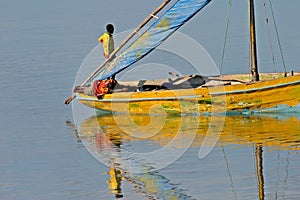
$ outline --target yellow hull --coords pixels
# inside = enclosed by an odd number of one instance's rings
[[[99,110],[119,113],[142,114],[160,114],[164,113],[171,114],[188,114],[195,113],[199,114],[233,112],[234,111],[242,112],[246,110],[251,111],[269,111],[288,110],[292,108],[298,109],[300,100],[300,75],[273,79],[252,83],[247,83],[232,85],[228,85],[209,87],[203,87],[191,89],[165,90],[159,90],[139,92],[124,92],[109,94],[105,95],[103,99],[99,100],[94,97],[78,93],[77,97],[80,102],[85,105]]]

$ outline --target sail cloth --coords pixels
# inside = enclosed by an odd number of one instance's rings
[[[210,2],[212,0],[177,0],[177,2],[169,9],[156,21],[140,36],[128,46],[128,48],[122,51],[119,55],[106,65],[104,69],[94,76],[91,80],[93,81],[97,79],[105,79],[125,69],[133,64],[148,54],[158,46],[179,28]]]

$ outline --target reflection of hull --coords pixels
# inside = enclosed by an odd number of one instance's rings
[[[81,93],[76,94],[78,99],[84,105],[101,110],[113,112],[138,114],[159,113],[165,112],[173,114],[176,113],[202,113],[219,112],[242,111],[246,110],[257,111],[285,111],[285,108],[291,108],[299,106],[300,98],[300,75],[298,75],[289,77],[272,79],[253,83],[245,83],[230,85],[207,87],[201,87],[190,89],[166,90],[160,90],[137,92],[119,92],[112,94],[106,94],[103,99],[99,100],[93,96],[89,96]]]
[[[100,124],[104,133],[113,140],[149,140],[154,141],[163,146],[169,143],[176,136],[176,140],[183,141],[195,128],[196,136],[192,146],[197,147],[201,146],[205,137],[214,137],[217,133],[219,144],[239,144],[243,145],[258,144],[275,148],[299,148],[300,134],[300,122],[297,116],[291,116],[277,115],[271,116],[265,115],[243,116],[186,116],[182,117],[176,116],[146,116],[136,115],[132,116],[122,115],[109,115],[105,116],[93,117],[86,120],[82,123],[81,129],[84,136],[95,134]],[[179,142],[177,148],[181,147]],[[220,135],[215,131],[220,131]],[[210,128],[214,130],[209,132]],[[281,117],[284,119],[279,119]]]

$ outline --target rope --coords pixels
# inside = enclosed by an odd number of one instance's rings
[[[287,72],[285,63],[283,54],[281,44],[279,39],[279,35],[275,19],[274,14],[273,7],[271,1],[272,0],[269,0],[270,7],[271,9],[272,17],[274,24],[275,29],[278,43],[281,55],[282,60],[285,73]]]
[[[264,5],[264,11],[266,19],[267,29],[268,36],[270,47],[271,52],[272,56],[273,66],[274,64],[274,70],[276,74],[276,65],[274,55],[273,47],[271,37],[269,24],[269,20],[268,18],[266,4],[266,0],[265,0]]]
[[[232,0],[229,0],[228,9],[228,15],[226,25],[226,29],[224,39],[224,43],[222,51],[221,65],[220,68],[220,75],[222,74],[224,61],[225,53],[225,51],[227,40],[228,31],[230,19],[231,16]]]
[[[289,175],[288,170],[290,163],[289,159],[290,155],[290,151],[288,151],[287,159],[286,160],[287,164],[285,170],[286,175],[285,178],[283,188],[282,199],[286,199],[285,192],[288,188],[288,181]]]
[[[237,200],[238,198],[237,199],[237,194],[236,190],[234,186],[233,179],[232,175],[230,171],[229,164],[226,153],[224,147],[223,142],[221,142],[221,145],[224,159],[226,163],[226,166],[228,174],[230,180],[230,184],[232,189],[231,189],[234,195],[234,199]]]

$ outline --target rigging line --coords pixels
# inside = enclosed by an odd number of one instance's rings
[[[275,20],[273,8],[271,0],[269,0],[270,7],[271,9],[272,17],[276,33],[278,43],[281,55],[282,60],[285,73],[287,72],[285,63],[283,54],[282,49],[281,43],[279,37],[279,35],[276,22]]]
[[[288,189],[288,175],[289,177],[288,169],[290,164],[289,160],[290,154],[291,156],[290,151],[288,151],[288,153],[286,161],[287,164],[285,170],[286,175],[285,177],[284,184],[283,188],[282,199],[286,199],[285,195],[285,191],[289,190]]]
[[[228,15],[226,25],[226,29],[224,39],[224,43],[222,51],[221,65],[220,68],[220,75],[221,75],[223,71],[223,67],[224,61],[225,51],[227,40],[228,31],[230,19],[231,16],[232,0],[229,0],[228,11]]]
[[[280,174],[279,175],[280,167],[280,153],[278,150],[277,155],[277,166],[276,170],[277,174],[277,178],[275,191],[274,200],[277,200],[278,198],[278,190],[279,186]]]
[[[237,195],[236,190],[234,186],[232,175],[229,168],[229,164],[226,153],[224,147],[223,143],[221,140],[221,145],[224,159],[226,163],[227,170],[230,181],[230,186],[231,184],[232,191],[234,194],[234,199],[237,200]]]
[[[271,37],[269,23],[269,21],[267,13],[266,0],[263,1],[265,1],[264,4],[264,11],[266,19],[265,22],[266,20],[267,30],[268,36],[270,47],[271,52],[272,56],[273,66],[274,64],[274,70],[276,74],[276,65],[274,55],[273,47]]]

